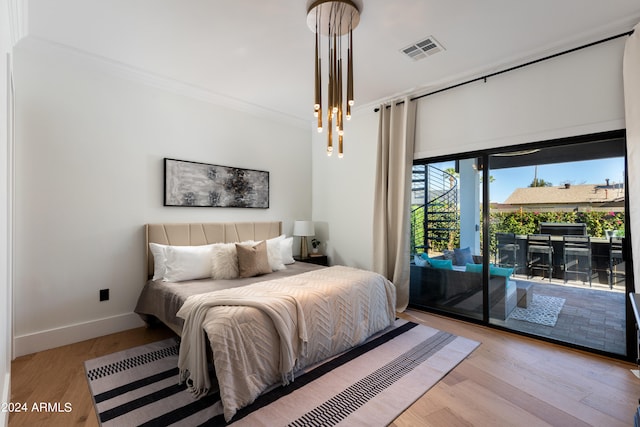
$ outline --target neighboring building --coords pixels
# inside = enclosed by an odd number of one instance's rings
[[[591,184],[573,185],[567,184],[560,186],[536,187],[517,188],[503,203],[495,207],[502,211],[507,211],[523,209],[528,211],[535,210],[547,211],[552,210],[568,211],[604,210],[619,211],[624,210],[625,200],[625,190],[623,184]]]

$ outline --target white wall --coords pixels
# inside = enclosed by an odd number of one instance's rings
[[[487,81],[467,85],[418,100],[415,158],[424,158],[610,130],[624,128],[624,110],[621,66],[625,37],[546,61],[492,78]],[[326,221],[330,224],[329,253],[335,261],[372,268],[372,237],[371,232],[378,118],[372,107],[359,108],[345,131],[345,145],[347,152],[344,159],[327,159],[322,148],[325,139],[313,138],[314,187],[313,216],[315,220]]]
[[[608,42],[545,61],[481,81],[420,99],[418,106],[415,158],[424,158],[496,147],[506,146],[624,128],[624,113],[622,75],[622,58],[626,36]]]
[[[4,0],[0,0],[0,124],[0,190],[0,234],[0,386],[0,403],[10,401],[11,322],[12,313],[11,308],[10,265],[10,218],[9,214],[11,193],[9,184],[10,156],[10,115],[8,109],[9,89],[8,87],[11,45],[8,14],[9,8],[8,3]],[[0,425],[8,425],[8,414],[0,411]]]
[[[330,263],[370,269],[372,262],[372,238],[371,233],[373,225],[372,211],[373,207],[373,194],[375,181],[378,117],[371,109],[354,112],[351,120],[345,123],[344,146],[344,156],[341,160],[335,153],[329,158],[326,153],[327,136],[326,131],[320,134],[313,128],[312,133],[313,177],[313,218],[316,229],[316,237],[323,242],[323,251],[327,253]]]
[[[71,51],[44,46],[27,39],[19,43],[15,50],[17,100],[15,242],[15,336],[16,356],[137,326],[142,323],[132,312],[145,279],[143,224],[153,222],[176,222],[282,220],[285,233],[291,234],[294,219],[311,217],[311,161],[309,129],[305,126],[294,126],[190,98],[112,74],[109,66]],[[270,171],[270,209],[199,208],[163,207],[163,157]],[[110,301],[99,302],[99,291],[110,287]]]

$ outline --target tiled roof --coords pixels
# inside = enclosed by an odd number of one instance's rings
[[[503,203],[513,205],[540,204],[566,204],[603,203],[624,200],[624,188],[620,185],[612,185],[587,184],[582,185],[539,187],[535,187],[517,188]]]

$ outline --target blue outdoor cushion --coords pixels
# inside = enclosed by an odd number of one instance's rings
[[[468,263],[466,265],[465,271],[467,272],[478,273],[482,273],[483,269],[483,265],[482,264]]]
[[[453,264],[451,260],[447,260],[429,259],[429,264],[430,262],[431,267],[441,269],[453,270]]]
[[[509,277],[513,274],[513,268],[508,268],[492,266],[490,268],[490,275],[494,276],[498,276]]]

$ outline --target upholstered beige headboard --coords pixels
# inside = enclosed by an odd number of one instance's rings
[[[149,277],[153,276],[154,269],[153,258],[149,249],[149,243],[156,243],[177,246],[192,246],[216,243],[228,243],[252,240],[258,241],[273,238],[282,234],[282,222],[275,221],[273,222],[235,222],[213,223],[183,223],[149,224],[145,225],[147,274]]]

